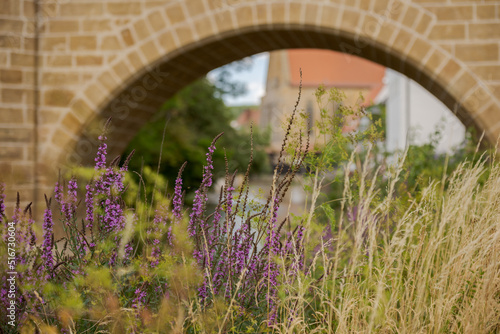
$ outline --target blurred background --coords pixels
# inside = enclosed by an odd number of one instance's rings
[[[187,184],[191,187],[199,181],[205,150],[215,135],[224,131],[216,157],[217,170],[224,170],[224,147],[231,169],[241,169],[247,162],[250,149],[248,142],[250,124],[254,125],[254,173],[264,175],[272,169],[282,135],[281,122],[289,115],[297,97],[302,68],[302,96],[299,112],[309,115],[309,127],[317,121],[319,110],[312,92],[320,85],[341,89],[347,95],[343,104],[362,107],[371,117],[346,120],[343,129],[346,134],[364,129],[370,119],[382,121],[384,137],[376,146],[389,155],[411,146],[424,148],[433,158],[420,159],[428,165],[444,153],[454,156],[469,139],[484,136],[483,143],[494,144],[500,132],[500,1],[384,0],[335,1],[187,0],[131,0],[124,3],[116,0],[2,0],[0,6],[0,180],[6,183],[7,204],[12,209],[17,193],[33,202],[35,212],[44,207],[44,194],[51,194],[58,174],[77,166],[92,166],[103,124],[111,117],[113,121],[108,133],[110,156],[123,155],[135,147],[134,169],[159,167],[164,177],[171,178],[185,159],[191,161],[186,170]],[[164,133],[163,150],[158,148]],[[332,113],[340,106],[330,105]]]

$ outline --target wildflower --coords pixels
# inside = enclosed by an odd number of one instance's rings
[[[59,202],[61,205],[61,209],[65,219],[65,222],[68,227],[75,217],[76,208],[77,194],[77,183],[76,178],[73,177],[68,183],[67,198],[62,201],[62,187],[59,196],[60,201]]]
[[[179,170],[178,175],[175,182],[174,195],[173,202],[172,200],[173,206],[172,212],[176,220],[174,221],[179,222],[182,218],[182,209],[183,205],[182,196],[182,178],[181,176],[184,169],[186,165],[186,161],[181,167]]]
[[[43,233],[42,254],[43,263],[40,269],[41,271],[45,271],[47,274],[47,279],[52,278],[53,273],[52,272],[54,264],[53,261],[52,248],[53,250],[53,229],[52,212],[50,207],[51,203],[51,200],[49,200],[45,197],[47,207],[44,212],[43,229]]]
[[[135,293],[135,297],[136,296],[132,302],[132,308],[137,309],[137,310],[141,309],[144,304],[145,304],[146,298],[146,292],[144,288],[144,291],[142,286],[141,288],[137,288],[134,293]]]
[[[132,242],[130,242],[126,244],[125,249],[125,254],[124,258],[127,259],[129,259],[132,255],[133,251],[133,247]]]
[[[277,279],[280,273],[279,267],[272,258],[280,253],[279,235],[277,230],[276,230],[277,214],[279,206],[279,198],[277,195],[274,200],[273,213],[269,226],[268,235],[264,247],[265,253],[267,256],[267,261],[263,273],[264,278],[267,278],[267,294],[266,299],[269,307],[268,316],[268,320],[271,325],[275,322],[277,310],[274,300],[277,292],[277,288],[278,284]]]
[[[124,228],[125,220],[123,214],[123,210],[119,195],[124,190],[123,179],[123,171],[116,170],[112,167],[108,167],[100,177],[95,182],[95,195],[99,196],[99,206],[103,208],[104,213],[99,215],[99,220],[101,224],[100,229],[104,231],[106,234],[120,231]]]
[[[56,182],[55,184],[54,193],[54,197],[57,203],[62,203],[63,197],[62,193],[63,191],[63,187],[58,183],[60,182]]]
[[[31,202],[24,210],[23,224],[19,230],[20,238],[21,254],[20,252],[19,260],[21,264],[26,264],[27,258],[28,260],[27,252],[31,249],[36,246],[36,236],[33,229],[34,220],[32,214],[31,206]]]
[[[207,189],[212,186],[212,178],[213,162],[212,157],[216,147],[215,146],[216,141],[221,137],[223,133],[222,133],[215,137],[206,154],[206,165],[204,166],[204,170],[202,182],[199,189],[196,190],[192,210],[188,227],[189,235],[192,237],[194,237],[196,233],[196,224],[197,222],[200,230],[204,230],[205,227],[205,223],[202,217],[206,203],[208,199],[207,193]]]
[[[15,226],[16,230],[20,230],[21,213],[20,204],[20,200],[19,193],[17,193],[17,199],[16,204],[12,218],[12,220],[9,225],[11,224]],[[20,244],[21,238],[21,233],[15,233],[16,243],[18,245]],[[4,232],[4,241],[7,245],[8,241],[8,234]],[[5,220],[5,232],[8,228],[8,220]]]
[[[106,166],[107,146],[108,145],[104,142],[107,140],[107,136],[102,135],[98,137],[99,141],[101,142],[98,148],[98,151],[95,160],[95,169],[97,170],[104,169]]]
[[[0,183],[0,222],[5,214],[5,185],[4,183]]]
[[[85,199],[86,209],[86,218],[87,223],[86,227],[92,230],[94,221],[94,193],[95,189],[94,188],[92,180],[90,183],[86,185],[86,195]]]
[[[156,210],[155,217],[154,216],[152,227],[147,230],[148,237],[150,234],[154,234],[154,238],[152,242],[153,248],[151,254],[152,259],[150,263],[151,268],[155,268],[159,263],[159,259],[161,254],[160,245],[159,247],[160,242],[159,238],[160,234],[160,229],[159,225],[163,220],[165,225],[166,223],[165,217],[161,216],[160,210]],[[171,239],[171,235],[167,235],[167,241],[170,245],[172,241]]]

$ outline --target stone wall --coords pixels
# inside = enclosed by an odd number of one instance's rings
[[[302,0],[131,0],[126,2],[115,0],[1,0],[0,8],[0,178],[8,183],[8,201],[14,201],[14,192],[19,190],[25,202],[33,199],[39,208],[44,193],[50,193],[59,168],[91,163],[102,121],[113,116],[113,127],[108,135],[113,154],[119,154],[136,132],[166,99],[187,84],[212,69],[234,60],[260,52],[293,47],[326,48],[358,55],[392,68],[414,79],[445,103],[467,125],[483,131],[490,142],[495,142],[500,132],[500,1],[492,0]]]

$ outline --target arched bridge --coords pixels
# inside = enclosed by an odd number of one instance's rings
[[[50,193],[58,169],[66,166],[91,163],[96,147],[96,138],[105,119],[113,116],[113,126],[109,136],[112,154],[119,154],[138,130],[158,109],[161,104],[185,85],[216,67],[259,52],[287,48],[325,48],[355,54],[396,70],[417,81],[452,109],[464,123],[484,132],[489,142],[495,142],[500,132],[500,1],[490,0],[181,0],[1,0],[0,7],[0,177],[9,185],[8,200],[14,201],[14,191],[20,191],[24,199],[40,201],[44,192]]]

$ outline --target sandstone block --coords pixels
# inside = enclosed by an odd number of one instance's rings
[[[74,94],[72,91],[61,89],[57,89],[59,90],[49,90],[44,93],[44,101],[45,105],[49,106],[53,106],[64,107],[68,106],[70,102],[74,96]]]

